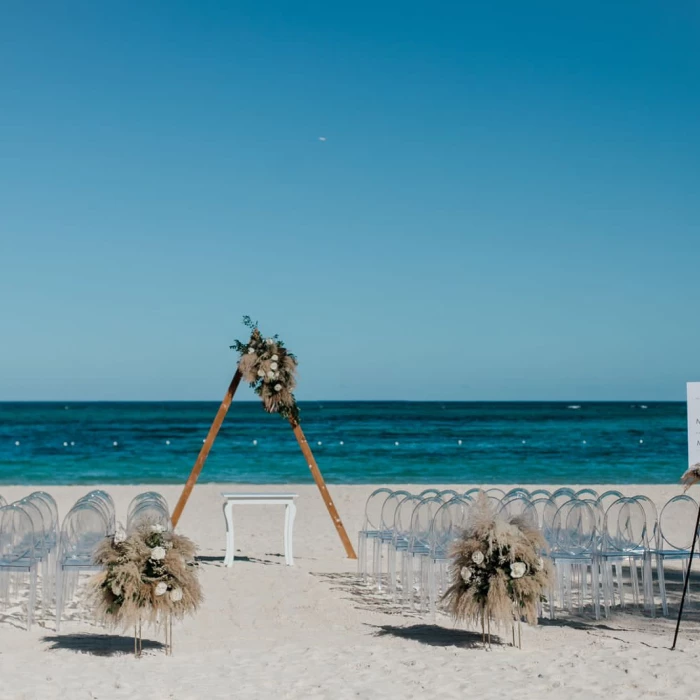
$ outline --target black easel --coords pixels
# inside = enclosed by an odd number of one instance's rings
[[[685,600],[688,587],[691,570],[695,548],[698,536],[698,530],[700,527],[700,507],[699,507],[690,554],[686,576],[685,578],[683,591],[679,609],[678,618],[671,650],[675,650]]]

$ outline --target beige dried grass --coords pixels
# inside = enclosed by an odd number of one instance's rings
[[[95,563],[105,568],[91,579],[91,601],[96,618],[110,627],[130,628],[140,623],[155,623],[171,616],[179,619],[196,611],[203,599],[197,573],[195,558],[196,547],[192,541],[183,536],[168,532],[154,533],[152,528],[155,523],[144,520],[124,542],[116,543],[112,537],[104,539],[97,548],[94,557]],[[167,552],[163,561],[153,562],[151,555],[154,546],[163,546]],[[164,595],[156,595],[156,585],[162,582],[169,587]],[[173,591],[181,591],[181,600],[174,600]]]
[[[507,520],[495,514],[487,497],[482,492],[472,508],[467,526],[462,536],[455,544],[452,552],[453,560],[450,571],[451,585],[443,597],[447,610],[459,621],[483,626],[490,620],[505,628],[521,618],[536,625],[538,606],[551,584],[552,574],[551,560],[542,557],[547,545],[540,531],[525,520],[517,517]],[[513,578],[511,566],[517,562],[524,564],[527,571],[521,578]],[[483,565],[475,564],[474,557],[483,556]],[[468,581],[464,580],[463,571],[467,572]]]

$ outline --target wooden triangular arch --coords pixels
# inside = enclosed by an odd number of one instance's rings
[[[237,370],[213,421],[209,431],[172,515],[173,528],[177,525],[184,509],[220,429],[242,377],[241,370]],[[338,513],[316,461],[299,423],[294,417],[290,416],[289,421],[313,477],[345,549],[348,558],[353,559],[357,558],[355,551]]]

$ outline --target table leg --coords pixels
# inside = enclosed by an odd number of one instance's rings
[[[224,514],[226,525],[226,552],[224,562],[224,566],[229,567],[233,566],[235,550],[233,515],[233,503],[229,501],[224,504]]]
[[[296,505],[292,502],[287,505],[285,511],[285,559],[286,565],[291,566],[294,564],[293,555],[293,529],[296,512]]]

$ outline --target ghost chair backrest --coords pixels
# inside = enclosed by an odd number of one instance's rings
[[[538,514],[529,497],[515,497],[503,502],[498,512],[501,517],[508,521],[516,520],[535,528],[538,528]]]
[[[406,497],[412,495],[407,490],[398,490],[392,492],[386,499],[382,507],[381,514],[380,529],[384,532],[391,532],[393,529],[396,510],[400,502]]]
[[[668,550],[675,550],[681,552],[688,552],[692,544],[694,533],[692,527],[688,527],[689,523],[695,524],[698,512],[698,505],[694,499],[684,494],[671,498],[663,508],[659,516],[659,531],[662,542],[661,547]]]
[[[166,530],[172,529],[172,524],[168,508],[159,501],[147,501],[143,500],[139,506],[132,511],[127,523],[126,529],[129,534],[133,532],[142,525],[158,525],[162,527]]]
[[[42,491],[37,491],[30,494],[30,497],[41,499],[46,505],[50,514],[50,529],[52,532],[57,534],[60,527],[58,508],[55,500],[49,493]]]
[[[36,558],[35,531],[34,523],[26,510],[16,505],[5,505],[0,508],[0,567],[9,567],[21,561],[31,562]]]
[[[61,527],[59,550],[59,556],[61,560],[68,559],[79,559],[91,561],[94,550],[101,541],[109,535],[109,522],[104,512],[95,502],[87,501],[78,501],[65,517]]]
[[[379,530],[381,523],[381,513],[384,503],[392,492],[391,489],[385,487],[374,490],[367,499],[365,507],[365,513],[364,530]]]
[[[133,511],[145,502],[159,502],[164,506],[166,510],[170,510],[168,504],[165,498],[160,493],[153,491],[147,491],[149,492],[144,492],[134,497],[130,503],[127,510],[127,521],[129,521],[132,515]]]

